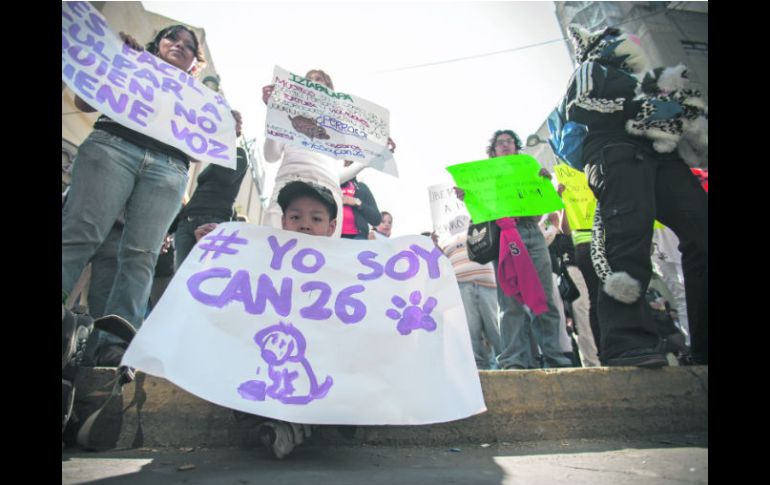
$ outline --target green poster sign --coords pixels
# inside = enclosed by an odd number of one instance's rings
[[[518,154],[453,165],[446,168],[453,178],[457,186],[465,191],[465,203],[474,223],[479,223],[506,217],[541,215],[561,209],[564,205],[550,181],[538,174],[541,168],[538,162],[530,155]]]

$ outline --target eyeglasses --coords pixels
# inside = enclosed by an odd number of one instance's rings
[[[515,146],[515,140],[506,138],[507,139],[500,139],[496,140],[494,145],[496,146],[500,146],[508,144],[514,144]]]

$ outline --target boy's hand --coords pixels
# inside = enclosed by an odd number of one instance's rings
[[[217,223],[207,223],[196,228],[194,232],[195,237],[197,242],[198,241],[209,233],[213,231],[218,225]]]
[[[169,251],[171,244],[173,240],[173,235],[169,234],[167,234],[164,239],[163,243],[160,250],[160,254],[165,254]]]

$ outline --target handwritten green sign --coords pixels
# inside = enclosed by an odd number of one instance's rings
[[[457,186],[465,191],[465,203],[474,223],[478,223],[507,217],[541,215],[561,209],[564,205],[550,181],[538,174],[541,168],[537,161],[528,154],[512,155],[453,165],[446,168],[453,178]]]
[[[596,206],[596,200],[593,193],[589,187],[585,173],[572,168],[565,164],[558,164],[553,166],[558,182],[565,186],[565,190],[562,194],[565,210],[570,228],[574,230],[590,230],[593,225],[594,214]]]

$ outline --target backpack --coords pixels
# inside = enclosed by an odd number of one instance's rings
[[[548,141],[554,153],[566,163],[573,168],[582,171],[585,164],[582,157],[582,153],[583,143],[588,133],[588,127],[584,124],[571,121],[566,121],[562,104],[554,109],[547,118],[547,122],[550,134]]]

